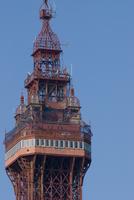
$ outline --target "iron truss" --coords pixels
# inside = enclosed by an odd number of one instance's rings
[[[67,157],[58,157],[42,155],[34,155],[32,156],[22,157],[17,160],[14,164],[7,169],[7,173],[10,179],[13,184],[16,196],[16,200],[72,200],[82,200],[82,189],[83,179],[86,172],[90,164],[89,161],[83,158]]]

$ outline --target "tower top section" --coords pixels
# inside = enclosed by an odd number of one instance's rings
[[[54,13],[52,8],[53,7],[48,4],[48,0],[43,0],[43,4],[40,9],[40,18],[42,21],[42,28],[36,39],[34,43],[33,51],[33,55],[32,53],[33,57],[35,53],[40,50],[47,52],[49,51],[53,51],[57,52],[57,53],[62,51],[61,48],[60,42],[57,36],[52,30],[50,26],[50,21],[53,16]]]
[[[43,19],[50,20],[53,16],[53,10],[52,6],[48,4],[48,0],[44,0],[42,5],[40,9],[40,19],[45,20]]]

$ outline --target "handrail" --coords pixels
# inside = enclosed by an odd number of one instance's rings
[[[63,80],[63,79],[70,80],[70,76],[69,74],[64,72],[65,71],[61,71],[57,73],[52,71],[53,70],[46,70],[45,72],[41,72],[37,71],[39,72],[34,71],[30,76],[29,74],[25,80],[25,86],[27,85],[35,79],[44,78],[59,79],[59,78]]]

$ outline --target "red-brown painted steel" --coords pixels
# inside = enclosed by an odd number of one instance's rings
[[[25,87],[28,93],[28,101],[26,105],[22,94],[20,104],[17,109],[15,116],[16,124],[14,129],[8,133],[6,133],[5,139],[6,161],[6,171],[13,185],[16,198],[16,200],[82,200],[82,187],[85,174],[91,163],[91,152],[90,150],[92,133],[89,125],[82,121],[80,110],[81,108],[79,100],[75,95],[74,90],[71,86],[71,77],[67,70],[61,63],[61,51],[62,53],[60,42],[56,34],[52,30],[50,26],[50,21],[53,16],[53,12],[47,0],[45,0],[40,10],[40,18],[42,21],[42,28],[34,43],[33,54],[34,68],[32,73],[28,75],[25,81]],[[48,144],[43,144],[45,140]]]

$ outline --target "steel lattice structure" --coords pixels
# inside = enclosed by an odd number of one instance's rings
[[[16,197],[16,200],[82,200],[82,190],[83,180],[91,162],[91,137],[92,135],[90,126],[83,121],[82,120],[80,110],[81,108],[79,100],[75,95],[73,86],[71,88],[71,78],[66,68],[62,67],[60,62],[61,52],[62,52],[60,42],[56,34],[52,30],[50,26],[50,21],[53,16],[53,12],[47,0],[45,0],[40,10],[40,18],[42,21],[42,28],[34,43],[33,54],[34,68],[32,73],[28,75],[25,81],[25,88],[27,89],[28,97],[28,101],[25,105],[24,95],[21,96],[20,104],[16,110],[15,118],[16,122],[15,128],[5,135],[5,149],[6,153],[5,158],[5,163],[6,171],[13,185]]]

